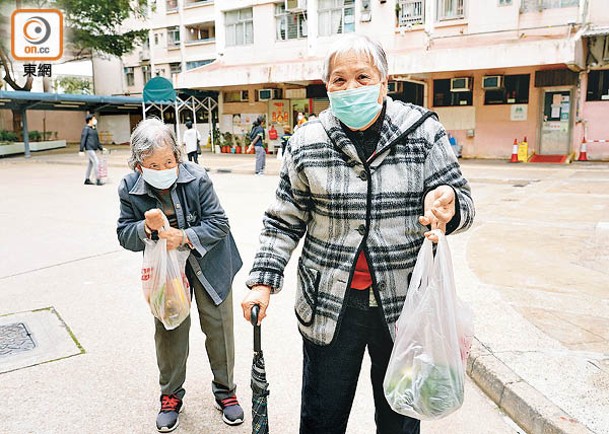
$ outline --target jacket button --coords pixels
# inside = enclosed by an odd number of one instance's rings
[[[384,291],[386,288],[386,283],[384,281],[380,281],[382,282],[379,282],[378,287],[379,291]]]
[[[180,209],[180,207],[181,207],[179,203],[176,203],[175,205],[176,209]]]
[[[366,171],[362,171],[361,173],[360,171],[359,178],[363,181],[367,181],[368,177],[368,175]]]
[[[358,233],[363,236],[366,230],[366,228],[364,224],[360,224],[358,228],[357,229]]]

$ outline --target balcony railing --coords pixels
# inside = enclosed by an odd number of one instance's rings
[[[184,6],[186,7],[194,5],[197,5],[210,4],[214,2],[214,0],[185,0]]]
[[[396,10],[397,26],[401,28],[425,23],[425,0],[397,0]]]
[[[212,38],[192,39],[188,40],[188,38],[185,42],[186,45],[192,45],[208,43],[215,43],[215,37],[210,37]]]

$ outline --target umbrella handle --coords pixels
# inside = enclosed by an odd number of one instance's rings
[[[256,304],[252,306],[251,311],[251,316],[250,320],[252,325],[255,327],[256,327],[258,323],[258,319],[260,308],[260,306]]]
[[[260,307],[259,305],[253,305],[251,311],[251,322],[254,327],[254,352],[261,352],[261,328],[258,324],[258,319]]]

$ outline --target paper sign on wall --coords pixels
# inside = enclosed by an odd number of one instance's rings
[[[518,104],[514,105],[510,105],[510,120],[513,121],[526,121],[527,119],[527,112],[528,106],[524,104]]]

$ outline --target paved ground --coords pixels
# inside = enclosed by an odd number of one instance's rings
[[[474,384],[468,383],[466,402],[462,410],[442,421],[424,423],[423,433],[506,433],[525,432],[609,433],[609,254],[606,246],[609,239],[609,165],[589,163],[566,166],[508,164],[504,162],[462,161],[464,173],[471,181],[477,208],[476,224],[468,233],[450,237],[459,295],[476,311],[476,345],[468,368],[471,378],[524,429],[517,428]],[[139,289],[138,272],[142,257],[122,250],[116,242],[115,225],[118,209],[115,184],[127,171],[125,150],[114,150],[110,155],[110,183],[101,187],[81,185],[86,161],[63,151],[0,160],[0,235],[0,315],[54,306],[86,353],[0,375],[5,404],[0,410],[0,433],[113,432],[152,432],[158,399],[150,317]],[[276,186],[279,161],[269,157],[266,177],[253,177],[253,156],[203,154],[203,163],[209,170],[228,214],[246,265],[235,281],[235,307],[245,293],[243,283],[256,246],[261,215]],[[268,319],[263,323],[263,341],[271,386],[270,408],[272,433],[297,433],[300,374],[300,341],[292,311],[293,297],[287,292],[273,297]],[[211,407],[210,376],[200,333],[192,333],[186,406],[179,432],[249,433],[248,426],[226,428]],[[237,378],[240,397],[247,409],[250,395],[248,381],[251,358],[251,326],[237,318]],[[365,434],[375,432],[366,363],[363,370],[348,432]],[[295,280],[294,261],[289,262],[287,289]]]

